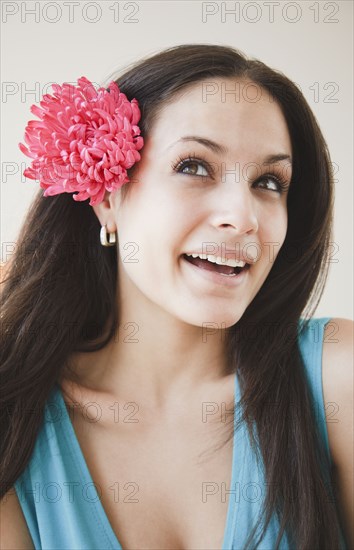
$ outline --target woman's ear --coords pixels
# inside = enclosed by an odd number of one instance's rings
[[[92,206],[93,209],[101,225],[102,226],[107,225],[107,230],[109,233],[117,231],[117,227],[115,219],[115,198],[116,193],[113,193],[106,191],[102,202],[96,205]]]

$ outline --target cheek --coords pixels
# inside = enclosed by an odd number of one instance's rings
[[[282,214],[277,225],[277,229],[278,229],[280,243],[281,245],[284,243],[286,236],[288,224],[288,215],[286,205],[282,210]]]
[[[272,264],[279,253],[286,237],[288,220],[287,209],[284,207],[279,207],[278,211],[269,211],[267,217],[262,219],[259,228],[260,228],[262,253],[265,263],[271,262],[269,263]]]
[[[120,273],[127,277],[144,292],[149,294],[154,293],[154,289],[161,292],[170,279],[183,245],[182,235],[177,229],[176,217],[158,205],[153,210],[144,208],[141,212],[134,208],[130,212],[126,211],[120,220],[120,226],[118,230]]]
[[[259,227],[263,234],[267,234],[268,237],[272,237],[279,242],[283,243],[286,234],[288,221],[288,216],[286,204],[282,204],[272,205],[268,208],[263,211],[261,217],[259,221]]]

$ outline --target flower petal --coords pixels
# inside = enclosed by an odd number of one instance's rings
[[[38,105],[32,105],[30,110],[40,120],[31,120],[26,124],[24,140],[28,147],[21,143],[17,144],[24,155],[32,159],[31,165],[23,172],[26,177],[39,180],[45,196],[51,196],[66,192],[77,193],[72,197],[76,202],[90,198],[90,205],[97,204],[103,200],[106,189],[111,190],[117,189],[128,181],[127,169],[140,159],[138,151],[142,148],[144,142],[137,124],[141,115],[137,100],[129,101],[121,91],[116,83],[112,81],[107,89],[102,87],[97,90],[87,78],[82,76],[75,87],[67,82],[61,85],[52,83],[53,94],[44,94]]]

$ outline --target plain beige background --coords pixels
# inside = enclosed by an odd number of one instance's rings
[[[21,174],[30,161],[18,148],[18,142],[23,141],[24,129],[28,120],[35,118],[30,112],[30,106],[39,101],[43,93],[52,93],[50,82],[75,82],[83,75],[98,84],[103,84],[112,73],[118,73],[126,65],[166,47],[184,43],[215,43],[235,47],[283,72],[297,84],[303,92],[319,123],[329,147],[336,172],[336,198],[333,255],[327,286],[315,315],[353,318],[353,109],[353,38],[352,31],[353,5],[352,1],[318,2],[305,0],[296,2],[278,1],[250,2],[152,1],[116,2],[108,0],[99,2],[61,1],[20,2],[3,1],[1,6],[2,44],[2,79],[1,220],[1,263],[7,260],[16,244],[20,225],[39,186]]]

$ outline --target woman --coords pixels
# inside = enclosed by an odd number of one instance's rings
[[[68,150],[61,155],[71,170],[84,170],[75,200],[69,178],[57,185],[42,177],[47,196],[39,195],[26,220],[20,247],[13,259],[2,292],[4,329],[2,351],[2,442],[1,469],[5,547],[42,548],[152,548],[156,549],[259,548],[333,549],[354,546],[349,520],[354,507],[350,495],[352,446],[344,444],[344,427],[350,428],[350,337],[353,322],[344,319],[312,318],[327,276],[333,209],[333,182],[328,149],[314,116],[298,88],[282,74],[225,46],[196,44],[175,46],[136,63],[115,80],[131,103],[131,123],[135,133],[126,138],[135,160],[125,166],[130,181],[114,186],[119,171],[107,150],[107,170],[101,178],[94,151],[71,158]],[[323,398],[337,404],[336,423],[326,426]],[[137,128],[138,116],[132,100],[138,103],[142,120]],[[114,132],[107,122],[105,132]]]

